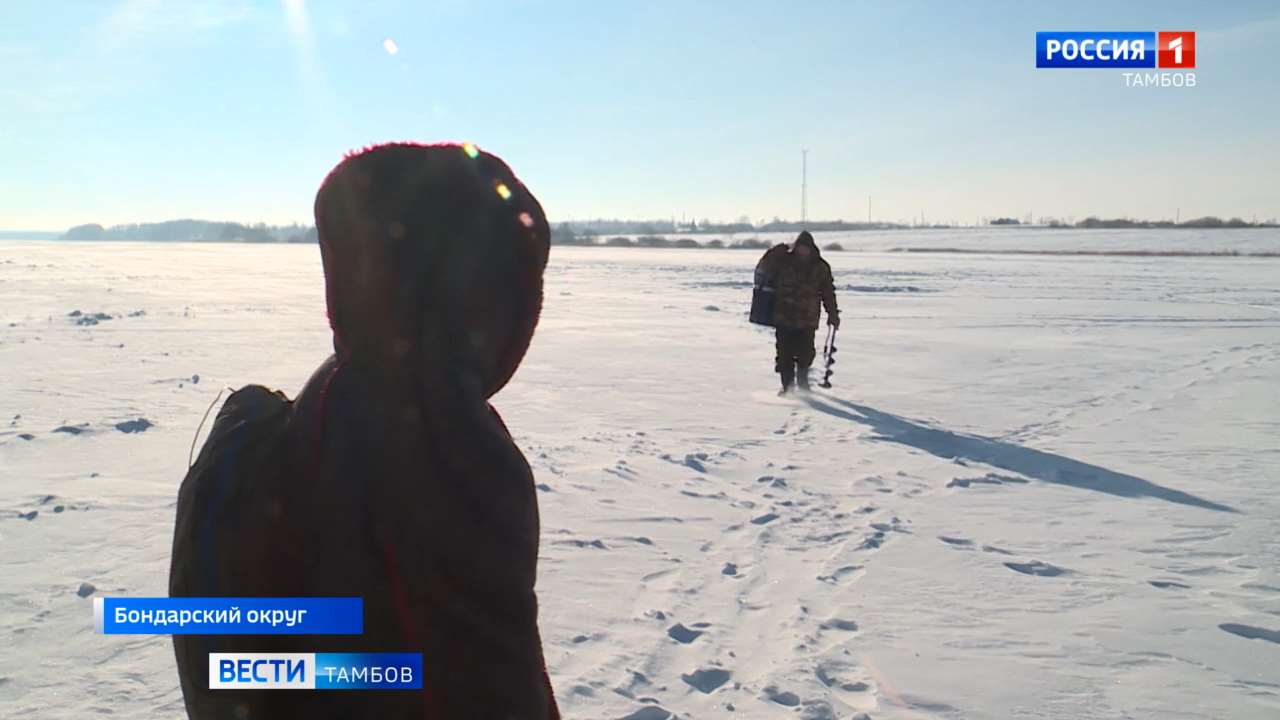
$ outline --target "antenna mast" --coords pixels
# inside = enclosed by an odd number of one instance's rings
[[[802,225],[807,225],[807,149],[802,149],[802,196],[801,200],[802,220]]]

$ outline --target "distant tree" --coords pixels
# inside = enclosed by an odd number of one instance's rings
[[[724,242],[717,238],[709,240],[706,244],[706,247],[711,248],[724,248]]]
[[[635,245],[629,237],[617,236],[608,239],[605,244],[612,247],[630,247]]]
[[[824,249],[828,251],[843,251],[844,249],[841,244],[833,242],[824,246]]]
[[[1213,228],[1222,227],[1224,224],[1220,218],[1213,216],[1206,216],[1183,222],[1183,226],[1199,228]]]
[[[87,224],[74,227],[70,229],[65,233],[64,238],[70,240],[100,240],[105,238],[106,234],[105,228],[99,224]]]
[[[315,227],[311,227],[302,232],[296,233],[288,237],[287,243],[314,243],[318,242],[318,232]]]
[[[552,226],[550,240],[553,245],[588,245],[594,242],[590,237],[578,233],[573,226],[566,222]]]

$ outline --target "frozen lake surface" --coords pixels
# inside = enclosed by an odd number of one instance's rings
[[[775,398],[771,333],[745,321],[755,251],[556,248],[548,271],[543,321],[515,381],[493,399],[542,484],[541,623],[549,668],[565,718],[659,718],[948,718],[1275,718],[1280,714],[1280,259],[1042,257],[829,252],[844,318],[833,388],[800,401]],[[198,421],[221,388],[259,382],[294,393],[330,350],[318,251],[314,246],[23,242],[0,241],[0,717],[181,717],[182,703],[169,638],[94,635],[92,595],[165,595],[175,498]],[[1129,249],[1276,251],[1277,231],[1097,233],[999,230],[994,241],[908,232],[853,237],[869,251],[908,246]]]

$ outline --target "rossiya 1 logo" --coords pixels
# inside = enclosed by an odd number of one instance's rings
[[[1042,31],[1036,33],[1036,67],[1042,69],[1068,68],[1073,69],[1151,69],[1155,72],[1122,72],[1126,87],[1196,87],[1196,74],[1190,71],[1196,69],[1196,40],[1194,31]]]

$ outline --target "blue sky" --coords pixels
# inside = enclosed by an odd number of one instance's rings
[[[648,1],[540,2],[161,2],[150,0],[6,0],[0,40],[0,229],[60,229],[83,222],[115,223],[188,217],[308,224],[315,190],[330,167],[349,149],[387,140],[470,140],[506,158],[555,219],[689,217],[723,220],[799,217],[800,149],[809,148],[809,217],[865,219],[868,194],[877,219],[969,222],[992,215],[1174,217],[1280,215],[1280,7],[1274,2],[1057,3]],[[1116,70],[1035,70],[1034,32],[1050,30],[1196,30],[1197,88],[1127,88]]]

